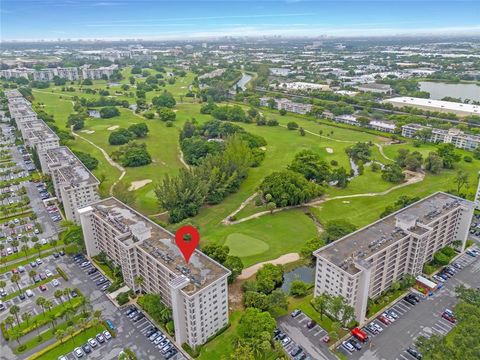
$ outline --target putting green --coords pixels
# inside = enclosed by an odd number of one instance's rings
[[[230,251],[230,255],[242,257],[246,257],[262,253],[269,249],[269,245],[263,241],[247,235],[240,233],[232,233],[226,239],[225,244],[229,247]]]

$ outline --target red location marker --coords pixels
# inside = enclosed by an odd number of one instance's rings
[[[187,225],[182,227],[178,229],[175,235],[175,239],[176,243],[184,257],[186,263],[188,264],[191,256],[194,251],[199,243],[200,239],[200,235],[196,228],[192,226]],[[185,234],[190,236],[190,240],[185,240]]]

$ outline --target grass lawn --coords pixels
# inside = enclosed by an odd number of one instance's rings
[[[28,258],[24,260],[13,263],[6,266],[2,266],[0,271],[0,275],[1,275],[19,266],[28,264],[33,260],[37,258],[44,258],[53,254],[56,251],[50,251],[48,252],[44,252],[39,255],[37,254]]]
[[[115,279],[113,272],[107,264],[101,262],[94,258],[93,259],[94,263],[99,267],[102,269],[102,270],[110,280],[114,281]]]
[[[226,240],[225,245],[229,246],[230,254],[236,256],[252,256],[261,253],[266,252],[269,248],[268,244],[251,236],[246,235],[242,233],[233,233],[228,235]]]
[[[311,294],[304,297],[297,298],[295,297],[289,297],[289,301],[288,310],[290,312],[296,309],[300,309],[304,313],[312,319],[316,321],[323,329],[330,333],[332,330],[332,325],[333,321],[329,317],[324,314],[322,319],[320,316],[320,313],[316,311],[313,307],[310,302],[314,296]],[[339,338],[346,334],[346,331],[342,329],[338,330]]]
[[[3,257],[4,262],[8,262],[22,258],[25,258],[25,252],[20,250],[19,252]],[[57,244],[55,246],[50,243],[48,243],[44,245],[39,249],[43,251],[51,249],[55,247],[59,247],[63,245],[63,242],[57,240]],[[38,250],[32,247],[31,247],[27,250],[26,255],[27,253],[27,258],[31,258],[32,254],[36,254],[38,258]]]
[[[409,291],[407,290],[409,289],[400,289],[393,291],[389,291],[375,300],[375,301],[367,310],[367,317],[373,316],[375,314],[383,308],[385,307],[397,299],[403,294]]]
[[[99,333],[106,329],[103,325],[97,325],[99,326],[89,328],[76,335],[70,339],[67,340],[55,347],[51,350],[45,353],[38,357],[32,357],[33,359],[44,360],[48,360],[57,359],[59,356],[68,354],[72,351],[77,347],[82,345],[86,343],[89,338],[93,338]],[[105,346],[104,344],[99,346]]]

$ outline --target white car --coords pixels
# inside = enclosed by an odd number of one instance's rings
[[[48,270],[45,270],[45,275],[48,277],[52,277],[53,275],[53,274],[50,270],[46,269]]]
[[[62,355],[60,356],[59,356],[57,360],[68,360],[68,358],[66,356]]]
[[[43,261],[39,258],[37,258],[36,261],[37,265],[39,265],[43,263]]]
[[[82,349],[78,347],[74,349],[74,353],[77,358],[80,358],[84,356],[84,353]]]
[[[95,339],[91,338],[89,338],[88,341],[89,345],[93,348],[95,348],[98,344],[98,343]]]
[[[446,280],[437,275],[433,275],[433,279],[439,282],[443,282],[442,283],[446,281]]]
[[[25,293],[28,297],[30,297],[34,296],[34,294],[32,290],[28,289],[27,289]]]
[[[90,265],[90,261],[87,261],[83,262],[80,266],[81,268],[82,266],[82,268],[87,266]]]
[[[56,287],[58,287],[60,284],[60,282],[56,279],[55,278],[52,282],[52,285]]]
[[[108,340],[109,340],[113,337],[112,336],[108,330],[104,330],[103,332],[103,336]]]
[[[344,347],[347,351],[351,352],[355,352],[355,348],[350,342],[344,341],[342,343],[342,347]]]
[[[380,325],[375,322],[372,323],[372,324],[375,329],[379,332],[382,332],[383,330],[383,329]]]
[[[47,240],[45,239],[41,239],[41,243],[42,245],[46,245],[47,244]]]

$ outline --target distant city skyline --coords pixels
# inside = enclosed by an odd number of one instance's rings
[[[254,1],[193,1],[113,0],[109,1],[89,0],[3,0],[0,6],[1,40],[105,39],[110,40],[133,38],[169,40],[186,39],[204,39],[222,36],[268,36],[279,35],[287,37],[330,36],[385,36],[422,34],[427,35],[480,35],[480,1],[317,1],[288,0]]]

